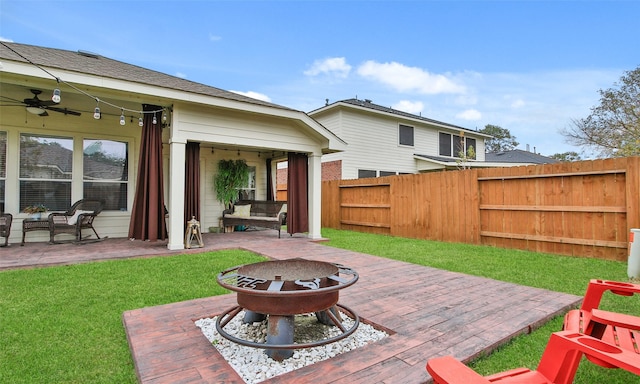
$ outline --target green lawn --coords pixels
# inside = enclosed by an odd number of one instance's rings
[[[265,260],[264,258],[245,251],[221,251],[199,254],[99,262],[57,267],[4,271],[0,273],[0,383],[136,383],[137,381],[121,318],[123,311],[227,293],[216,283],[215,274],[232,266]]]
[[[357,232],[323,229],[322,236],[330,239],[326,244],[331,246],[442,269],[464,273],[582,296],[590,279],[598,278],[607,280],[628,281],[626,263],[585,258],[570,257],[474,245],[437,242],[367,234]],[[522,366],[535,369],[537,365],[551,333],[562,329],[562,316],[554,319],[530,334],[518,337],[489,356],[478,359],[469,365],[480,374],[486,375]],[[580,366],[574,383],[593,384],[597,383],[624,384],[640,382],[638,377],[625,371],[605,369],[584,361]],[[606,295],[600,306],[612,311],[639,315],[640,311],[640,299]]]
[[[222,251],[199,254],[99,262],[75,265],[0,272],[0,383],[136,383],[136,378],[121,318],[123,311],[226,293],[214,280],[218,272],[236,265],[260,261],[265,258],[243,251]],[[556,256],[488,247],[432,242],[325,229],[322,236],[330,238],[328,245],[434,267],[579,295],[583,294],[589,279],[596,278],[626,281],[626,263]],[[484,375],[520,366],[535,368],[551,332],[561,330],[562,318],[556,318],[532,334],[519,337],[493,354],[472,363],[471,367]],[[584,362],[579,370],[576,383],[623,383],[638,382],[638,378],[625,372],[606,370]],[[636,314],[640,313],[640,301],[628,298],[606,297],[602,304],[611,310]]]

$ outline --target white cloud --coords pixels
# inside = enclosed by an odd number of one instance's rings
[[[180,78],[185,79],[187,78],[187,75],[186,74],[181,72],[177,72],[175,75],[175,76]]]
[[[456,119],[457,118],[465,120],[469,120],[474,121],[479,120],[482,118],[482,114],[478,110],[472,109],[468,109],[456,115]]]
[[[244,92],[240,91],[228,90],[231,92],[242,95],[259,100],[267,102],[271,102],[271,98],[264,94],[258,93],[259,92],[250,91]]]
[[[511,108],[515,108],[514,109],[523,107],[525,104],[525,102],[521,99],[516,99],[518,100],[514,100],[511,104]]]
[[[390,86],[400,92],[417,92],[423,94],[464,93],[466,88],[462,85],[458,84],[451,78],[441,74],[434,74],[417,67],[409,67],[396,62],[384,63],[379,63],[370,60],[364,63],[358,68],[357,73],[363,77],[371,79]]]
[[[5,42],[13,42],[13,40],[0,36],[0,41]]]
[[[405,112],[414,114],[418,114],[423,111],[424,107],[423,103],[419,101],[414,102],[406,100],[402,100],[392,106],[392,108]]]
[[[333,58],[328,58],[321,60],[317,60],[312,64],[310,68],[304,71],[304,74],[308,76],[317,76],[322,74],[342,78],[346,78],[350,72],[352,67],[347,63],[345,57],[335,57]]]
[[[222,37],[220,36],[215,35],[211,34],[209,34],[209,40],[214,42],[222,40]]]

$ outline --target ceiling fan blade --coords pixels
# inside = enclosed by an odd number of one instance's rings
[[[58,104],[56,103],[51,100],[40,100],[38,97],[34,98],[24,99],[24,103],[27,105],[32,106],[48,106],[54,105]]]
[[[62,113],[66,115],[80,116],[82,114],[81,113],[76,111],[65,108],[50,107],[48,106],[44,109],[51,110],[57,112]]]

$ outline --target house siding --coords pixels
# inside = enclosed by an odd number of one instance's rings
[[[370,170],[403,173],[418,173],[416,162],[414,154],[438,155],[438,134],[443,131],[453,134],[459,134],[459,131],[451,129],[446,130],[436,126],[425,123],[388,115],[372,111],[348,108],[334,108],[310,115],[330,130],[338,133],[347,142],[348,146],[345,152],[323,156],[323,163],[342,161],[342,179],[353,179],[358,177],[358,170]],[[399,145],[398,135],[399,123],[414,127],[414,147]],[[484,141],[482,137],[476,137],[476,146],[477,160],[484,161]],[[474,137],[469,132],[465,131],[465,136]]]

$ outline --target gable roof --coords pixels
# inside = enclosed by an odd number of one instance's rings
[[[508,163],[516,163],[539,164],[551,164],[560,162],[561,161],[545,156],[523,150],[515,149],[515,150],[487,153],[485,155],[485,162]]]
[[[491,135],[484,134],[471,129],[447,123],[402,111],[373,103],[372,101],[367,99],[361,100],[357,98],[350,98],[352,99],[341,100],[309,112],[309,115],[313,116],[314,114],[331,109],[338,106],[348,106],[365,109],[378,112],[389,115],[399,116],[407,119],[420,121],[441,127],[449,130],[471,132],[476,135],[489,138]]]
[[[115,60],[96,54],[84,51],[73,51],[0,41],[0,59],[34,64],[40,66],[119,80],[135,83],[199,94],[248,103],[293,111],[293,109],[249,97],[163,73]]]

